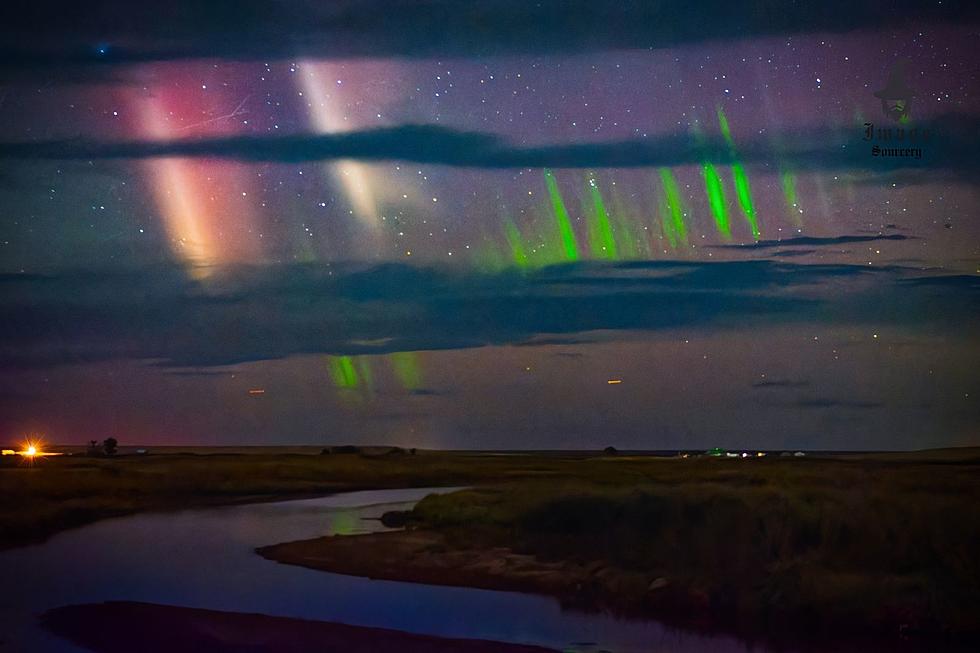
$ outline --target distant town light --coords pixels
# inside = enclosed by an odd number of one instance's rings
[[[10,455],[15,454],[32,461],[39,458],[63,455],[58,452],[50,452],[44,451],[40,440],[26,440],[23,445],[22,449],[18,451],[7,450],[3,450],[3,455]]]

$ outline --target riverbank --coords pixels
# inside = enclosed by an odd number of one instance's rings
[[[976,640],[980,629],[980,561],[973,550],[980,539],[980,462],[975,449],[958,452],[816,457],[689,458],[591,454],[402,452],[395,455],[330,454],[178,455],[127,456],[113,459],[58,457],[32,467],[0,470],[2,542],[9,545],[111,515],[298,497],[350,490],[467,485],[475,489],[422,500],[412,512],[394,517],[411,528],[410,534],[295,543],[263,549],[263,554],[286,562],[368,577],[524,591],[553,595],[570,605],[651,617],[700,630],[720,629],[754,637],[800,632],[849,636],[856,632],[894,640],[909,636]]]
[[[369,628],[336,623],[131,602],[109,602],[58,608],[43,614],[42,625],[49,631],[97,653],[171,653],[175,651],[207,651],[211,653],[296,653],[312,651],[323,653],[375,653],[379,651],[397,651],[401,653],[558,653],[542,647],[478,640],[435,637],[379,628]]]
[[[269,559],[339,573],[392,580],[540,593],[555,596],[567,605],[653,617],[687,628],[730,631],[747,637],[792,640],[806,631],[813,640],[872,639],[881,642],[980,642],[980,563],[972,552],[980,536],[980,470],[975,461],[932,463],[875,460],[741,461],[701,460],[614,483],[584,479],[570,483],[529,480],[424,499],[410,513],[393,515],[389,522],[407,524],[409,531],[343,538],[328,537],[263,547],[257,551]]]
[[[206,448],[196,448],[197,453],[173,453],[108,457],[60,456],[0,467],[0,549],[40,542],[58,532],[104,519],[148,511],[165,511],[199,507],[306,498],[347,491],[469,485],[547,474],[560,478],[579,473],[564,455],[501,456],[463,453],[426,452],[360,453],[327,455],[268,452],[256,453],[206,453]],[[597,468],[588,473],[603,473]]]
[[[584,482],[627,487],[653,479],[666,484],[679,484],[693,472],[702,480],[725,483],[733,472],[748,472],[774,463],[807,468],[837,464],[892,464],[927,465],[939,475],[948,465],[980,464],[978,448],[886,454],[855,454],[796,460],[696,460],[644,455],[603,456],[600,452],[445,452],[420,450],[414,455],[400,449],[389,454],[369,452],[327,455],[297,453],[295,449],[260,448],[261,453],[228,452],[227,448],[195,447],[190,454],[168,449],[166,453],[95,458],[79,455],[80,450],[64,449],[68,455],[40,459],[34,465],[17,464],[0,467],[0,549],[42,541],[55,533],[103,519],[143,512],[302,498],[347,491],[417,487],[504,484],[544,478],[555,484]]]
[[[582,583],[591,580],[591,567],[568,561],[545,562],[528,555],[517,554],[508,547],[478,548],[451,547],[441,533],[414,529],[373,534],[318,538],[260,547],[255,552],[269,560],[347,575],[425,584],[548,594],[570,599],[580,592]]]

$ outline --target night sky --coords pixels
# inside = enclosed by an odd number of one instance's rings
[[[682,448],[899,449],[980,444],[980,56],[980,11],[971,3],[730,3],[451,2],[242,2],[152,4],[36,2],[0,12],[0,440],[15,442],[30,434],[69,444],[113,436],[124,444],[292,444],[379,443],[442,448]],[[905,82],[909,115],[895,122],[876,96],[891,80]],[[892,131],[893,141],[866,140],[866,124]],[[911,149],[902,156],[873,156],[875,146]]]

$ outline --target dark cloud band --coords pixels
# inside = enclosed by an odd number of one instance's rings
[[[475,274],[454,269],[418,268],[393,263],[372,268],[299,266],[230,269],[217,272],[203,285],[190,281],[178,269],[168,267],[132,272],[0,276],[0,368],[13,369],[117,359],[155,360],[164,365],[195,369],[309,353],[356,354],[428,349],[455,349],[497,344],[577,343],[585,334],[690,329],[712,332],[813,323],[889,325],[912,332],[974,334],[980,314],[980,285],[966,277],[930,276],[909,269],[838,265],[795,265],[765,260],[716,263],[675,262],[589,263],[546,268],[530,273]],[[842,292],[839,279],[848,279],[848,292]]]
[[[592,0],[484,0],[475,3],[450,0],[352,0],[332,2],[265,0],[179,0],[165,5],[112,0],[92,3],[41,0],[29,3],[11,2],[0,9],[0,67],[12,70],[28,67],[55,67],[73,63],[101,66],[138,62],[209,57],[240,60],[298,57],[415,57],[480,56],[521,53],[577,53],[602,50],[662,48],[691,43],[810,32],[832,33],[863,29],[883,29],[951,22],[959,25],[977,21],[977,3],[955,0],[939,3],[898,0],[887,5],[866,0],[825,0],[819,3],[770,0],[749,3],[622,0],[618,2],[596,2]]]
[[[709,163],[725,165],[739,162],[789,167],[796,170],[853,169],[884,175],[900,169],[937,170],[961,173],[980,165],[980,119],[953,113],[916,126],[930,134],[930,140],[923,145],[928,155],[921,159],[873,159],[858,128],[783,133],[739,143],[737,161],[729,145],[722,138],[695,139],[687,133],[613,142],[561,143],[536,147],[514,146],[495,134],[461,131],[430,125],[411,125],[326,135],[303,134],[271,137],[242,136],[194,140],[110,142],[75,140],[0,143],[0,159],[117,159],[171,157],[221,158],[258,162],[295,162],[346,159],[369,161],[405,161],[463,167],[488,168],[616,168],[671,166]]]

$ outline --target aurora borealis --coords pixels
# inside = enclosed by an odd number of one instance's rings
[[[11,437],[28,429],[68,443],[113,435],[123,442],[282,443],[386,442],[421,447],[484,448],[615,446],[653,449],[683,447],[906,448],[978,442],[980,264],[977,11],[966,2],[933,7],[830,2],[825,9],[711,6],[561,3],[317,3],[176,3],[160,15],[113,0],[83,10],[45,1],[30,11],[4,10],[0,31],[0,429]],[[872,158],[864,124],[888,125],[875,95],[898,60],[908,60],[912,123],[935,134],[918,160]]]

